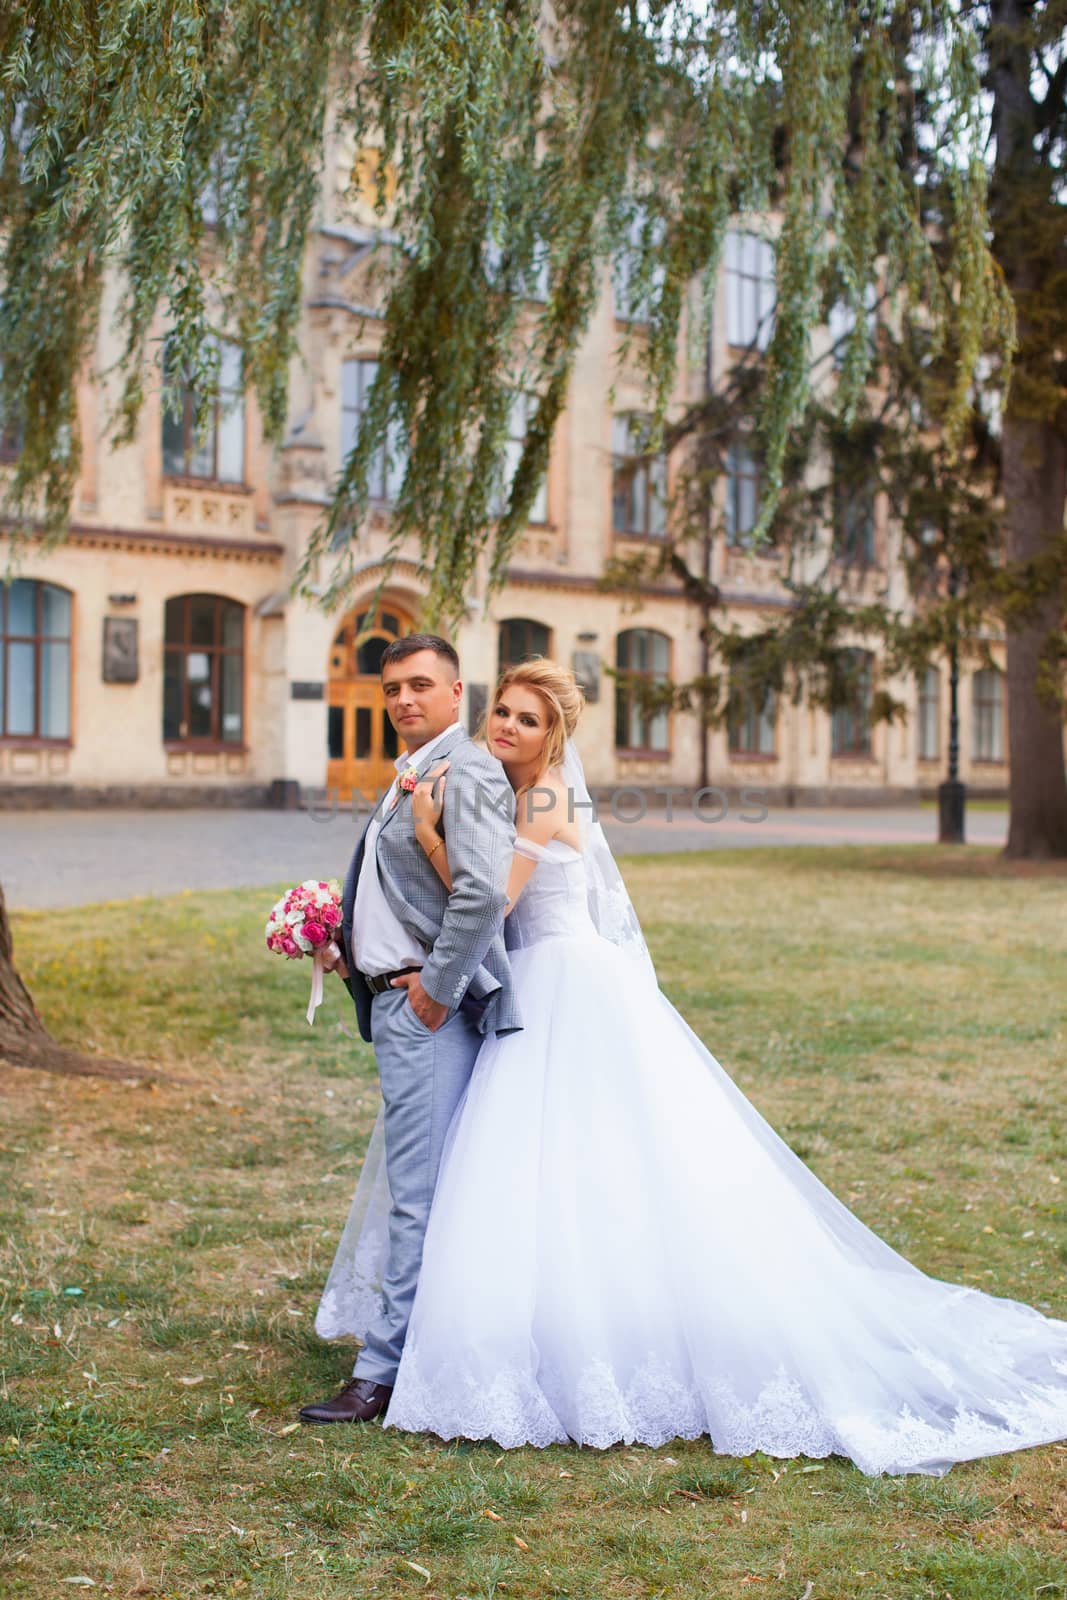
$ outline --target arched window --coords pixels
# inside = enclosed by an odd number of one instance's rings
[[[670,641],[666,635],[652,629],[629,629],[617,635],[616,666],[619,675],[616,690],[616,720],[615,743],[617,749],[646,753],[665,753],[669,750],[670,726],[668,709],[649,706],[647,691],[669,679]]]
[[[7,585],[0,584],[0,737],[67,741],[70,737],[72,596],[67,590],[46,582],[18,578]]]
[[[209,745],[241,745],[244,737],[244,654],[245,608],[237,602],[211,594],[189,594],[172,598],[165,603],[163,737],[166,743]]]
[[[849,651],[853,675],[852,694],[848,703],[835,709],[832,716],[832,755],[837,756],[869,756],[871,752],[871,708],[873,689],[873,658],[870,652],[857,649]]]
[[[502,671],[509,666],[517,664],[532,656],[549,656],[551,652],[551,632],[546,625],[527,618],[510,618],[501,622],[499,628],[498,669]]]

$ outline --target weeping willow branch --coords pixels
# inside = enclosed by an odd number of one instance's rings
[[[384,342],[364,424],[297,579],[332,606],[352,581],[352,540],[367,507],[371,464],[401,436],[410,442],[390,549],[416,538],[428,579],[430,615],[458,617],[484,558],[490,586],[500,583],[541,481],[575,357],[611,263],[624,248],[642,329],[629,348],[648,380],[648,409],[663,427],[694,283],[707,306],[728,221],[734,212],[768,215],[777,238],[778,298],[760,417],[768,479],[767,522],[783,480],[789,428],[806,404],[809,338],[827,269],[834,268],[860,328],[864,293],[885,273],[901,302],[924,302],[932,326],[953,326],[959,361],[950,433],[962,417],[976,351],[993,335],[1011,344],[1011,312],[986,248],[985,170],[974,154],[979,108],[974,39],[955,8],[887,0],[771,0],[757,7],[651,0],[640,8],[602,0],[472,0],[168,0],[14,2],[0,19],[0,409],[22,448],[1,508],[18,537],[62,537],[79,466],[74,392],[96,349],[105,280],[118,278],[123,342],[112,438],[132,439],[162,328],[169,341],[168,371],[192,378],[202,423],[219,393],[215,332],[238,339],[270,440],[280,440],[287,413],[287,376],[301,322],[301,278],[318,190],[328,113],[381,156],[399,175],[384,282]],[[951,184],[954,224],[947,251],[933,252],[919,199]],[[524,450],[510,481],[503,468],[512,391],[518,386],[532,397]],[[840,393],[846,409],[861,395],[871,357],[859,331],[848,347]],[[542,305],[529,292],[545,256],[550,288]],[[917,119],[937,137],[916,139]]]

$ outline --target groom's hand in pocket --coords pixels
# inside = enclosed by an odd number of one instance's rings
[[[424,988],[418,973],[414,972],[396,977],[392,981],[392,987],[407,988],[408,1002],[418,1018],[430,1031],[436,1031],[446,1019],[448,1014],[448,1007],[433,999]]]

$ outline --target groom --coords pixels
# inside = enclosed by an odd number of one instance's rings
[[[342,961],[337,967],[353,995],[361,1036],[374,1044],[385,1109],[386,1168],[392,1203],[381,1312],[368,1329],[351,1378],[333,1399],[301,1408],[300,1419],[310,1423],[368,1421],[386,1410],[402,1350],[421,1264],[423,1241],[445,1137],[451,1118],[466,1086],[484,1033],[514,1031],[520,1027],[503,940],[503,917],[514,838],[514,796],[500,765],[472,741],[458,719],[462,690],[457,652],[448,641],[430,634],[416,634],[391,642],[382,656],[381,673],[387,713],[407,751],[396,761],[398,776],[363,831],[347,874],[343,895]],[[415,836],[409,796],[415,781],[447,758],[449,767],[441,817],[453,887],[447,891]]]

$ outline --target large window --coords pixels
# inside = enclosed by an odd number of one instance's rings
[[[614,309],[617,320],[644,322],[649,320],[654,302],[662,287],[665,275],[663,263],[655,260],[649,268],[646,256],[648,250],[655,252],[662,246],[665,230],[662,218],[649,218],[644,208],[638,207],[630,220],[627,243],[616,253],[613,264]]]
[[[736,441],[728,448],[726,460],[726,496],[724,517],[727,541],[731,547],[752,548],[752,532],[758,520],[761,491],[758,459],[746,442]]]
[[[16,459],[21,449],[21,441],[18,428],[6,418],[2,400],[0,398],[0,462],[9,461]],[[0,364],[0,376],[2,376],[2,364]]]
[[[835,709],[832,718],[832,752],[834,756],[869,756],[871,752],[871,709],[873,686],[873,665],[870,653],[862,650],[851,650],[849,654],[852,671],[851,694],[848,703]]]
[[[999,762],[1004,760],[1004,682],[1002,673],[993,667],[976,671],[973,677],[973,752],[975,761]]]
[[[775,752],[776,702],[773,691],[756,692],[740,678],[733,687],[731,714],[728,720],[729,749],[732,754],[743,756],[773,756]]]
[[[516,389],[512,394],[509,411],[503,482],[494,499],[493,512],[498,516],[503,514],[525,446],[528,429],[537,403],[537,396],[526,391]],[[528,514],[528,521],[533,524],[545,524],[548,518],[547,483],[542,479]]]
[[[834,456],[833,509],[833,536],[835,553],[840,560],[851,565],[871,565],[875,558],[875,485],[873,477],[855,449],[839,448]]]
[[[244,660],[244,607],[236,602],[210,594],[188,594],[168,600],[165,606],[163,735],[165,742],[218,745],[243,743]]]
[[[857,321],[857,313],[849,303],[838,299],[830,308],[828,316],[828,327],[832,356],[835,367],[840,368],[844,362],[850,338]],[[875,345],[878,293],[876,285],[867,283],[862,294],[863,313],[868,343],[873,354]]]
[[[550,287],[550,261],[548,244],[539,235],[535,241],[527,269],[520,274],[510,269],[513,265],[494,236],[488,239],[483,254],[483,265],[487,279],[492,287],[520,294],[526,299],[544,303],[548,300]]]
[[[371,359],[359,358],[344,361],[342,367],[341,446],[342,462],[346,459],[357,443],[368,405],[369,393],[378,371],[379,363]],[[394,422],[389,429],[388,446],[379,449],[371,462],[368,477],[369,498],[384,505],[393,503],[399,495],[407,465],[407,441],[399,425]]]
[[[918,706],[918,756],[920,760],[937,760],[940,753],[940,670],[935,666],[929,666],[920,680]]]
[[[624,414],[613,417],[613,439],[612,519],[614,532],[618,535],[661,539],[666,533],[667,461],[665,453],[648,454],[649,419],[639,414]]]
[[[617,749],[627,751],[665,753],[669,750],[670,725],[669,712],[665,709],[652,710],[648,708],[640,693],[641,683],[650,686],[666,682],[669,676],[670,656],[670,640],[666,635],[650,629],[632,629],[621,632],[617,637],[616,666],[619,676],[616,688],[616,718],[615,741]]]
[[[524,618],[512,618],[501,621],[499,629],[499,649],[498,664],[500,672],[509,666],[517,664],[533,656],[550,656],[551,636],[548,626],[533,620]]]
[[[207,227],[232,226],[235,221],[235,206],[236,198],[233,192],[239,168],[239,159],[233,150],[222,147],[215,152],[208,164],[207,176],[200,190],[199,201],[202,220]]]
[[[26,579],[17,579],[6,585],[0,583],[0,737],[67,741],[70,737],[72,597],[68,591],[52,584]]]
[[[766,349],[772,336],[776,298],[774,250],[771,242],[755,234],[730,230],[726,235],[724,253],[726,277],[726,318],[728,343],[734,347]]]
[[[217,351],[219,368],[219,395],[210,410],[205,433],[197,435],[194,422],[196,395],[190,379],[174,373],[167,353],[164,363],[165,389],[172,391],[172,399],[164,403],[162,431],[163,467],[165,475],[231,483],[243,483],[245,467],[245,415],[241,355],[237,345],[213,337],[212,344]]]

